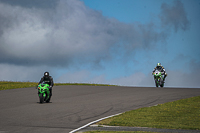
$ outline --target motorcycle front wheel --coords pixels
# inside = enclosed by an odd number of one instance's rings
[[[40,103],[43,103],[44,101],[44,99],[43,94],[40,94],[39,99],[40,99]]]
[[[155,84],[157,88],[159,85],[158,86],[158,82],[159,81],[155,80]]]

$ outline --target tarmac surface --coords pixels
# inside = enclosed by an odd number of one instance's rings
[[[68,133],[93,121],[97,120],[101,118],[120,113],[131,110],[137,109],[143,107],[147,107],[159,104],[200,95],[200,88],[172,88],[140,87],[131,87],[109,86],[77,86],[74,85],[70,86],[57,86],[53,87],[53,95],[50,103],[46,103],[40,104],[36,88],[29,88],[6,90],[0,91],[0,133],[36,133],[40,132],[45,133]]]

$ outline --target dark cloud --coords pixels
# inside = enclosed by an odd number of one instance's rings
[[[0,80],[4,80],[25,81],[29,80],[34,81],[38,81],[42,75],[44,71],[50,71],[53,75],[57,75],[57,66],[64,69],[68,66],[77,67],[83,64],[83,67],[89,65],[98,69],[102,61],[109,61],[114,57],[118,56],[123,60],[133,58],[133,56],[128,56],[138,49],[146,49],[148,50],[155,47],[160,41],[165,41],[169,34],[165,29],[158,29],[159,25],[155,25],[154,23],[142,24],[138,23],[128,24],[120,22],[116,19],[104,17],[100,12],[87,8],[84,3],[78,0],[5,0],[0,0],[0,76]],[[133,74],[127,77],[118,78],[107,81],[105,75],[96,76],[87,71],[81,70],[79,72],[69,73],[58,78],[57,81],[68,82],[68,81],[75,82],[97,82],[126,85],[150,86],[154,85],[152,74],[147,76],[142,73]],[[183,4],[179,1],[175,1],[173,5],[163,4],[161,8],[161,23],[164,27],[173,28],[176,32],[180,29],[185,30],[189,29],[189,24]],[[198,80],[199,78],[192,79],[191,77],[196,74],[195,69],[199,70],[199,63],[191,62],[195,65],[190,66],[192,70],[191,73],[184,73],[181,71],[174,70],[170,71],[167,70],[168,74],[166,81],[166,86],[199,86]],[[175,66],[169,66],[172,68]]]
[[[57,2],[55,1],[57,0],[0,0],[1,4],[2,3],[8,4],[14,6],[19,6],[29,8],[54,8]]]
[[[26,1],[23,5],[24,0],[16,0],[18,1],[0,2],[0,21],[4,26],[0,26],[0,63],[14,64],[23,66],[38,65],[65,66],[83,64],[94,64],[99,65],[101,61],[111,59],[115,52],[116,51],[128,51],[126,53],[131,53],[136,49],[153,47],[157,42],[165,39],[166,35],[162,32],[156,31],[156,26],[151,23],[146,25],[138,24],[126,24],[112,18],[105,18],[100,12],[87,8],[84,3],[78,0],[58,0],[54,8],[36,8],[41,6],[44,4],[39,2],[31,3],[35,8],[26,8],[29,7]],[[56,1],[49,1],[49,3],[54,2]]]
[[[162,12],[161,12],[160,16],[163,26],[166,26],[173,27],[176,33],[179,29],[185,30],[184,31],[188,29],[190,25],[190,23],[187,17],[186,11],[185,11],[183,3],[179,0],[175,0],[174,3],[175,4],[171,6],[171,5],[164,3],[162,4],[161,8]]]

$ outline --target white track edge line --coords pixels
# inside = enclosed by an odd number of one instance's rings
[[[81,127],[74,130],[68,133],[73,133],[82,129],[90,125],[105,119],[115,116],[122,114],[123,113],[120,113],[113,115],[102,118],[99,119],[91,122]]]

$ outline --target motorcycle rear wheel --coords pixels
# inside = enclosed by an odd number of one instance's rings
[[[161,84],[160,87],[164,87],[164,84]]]

